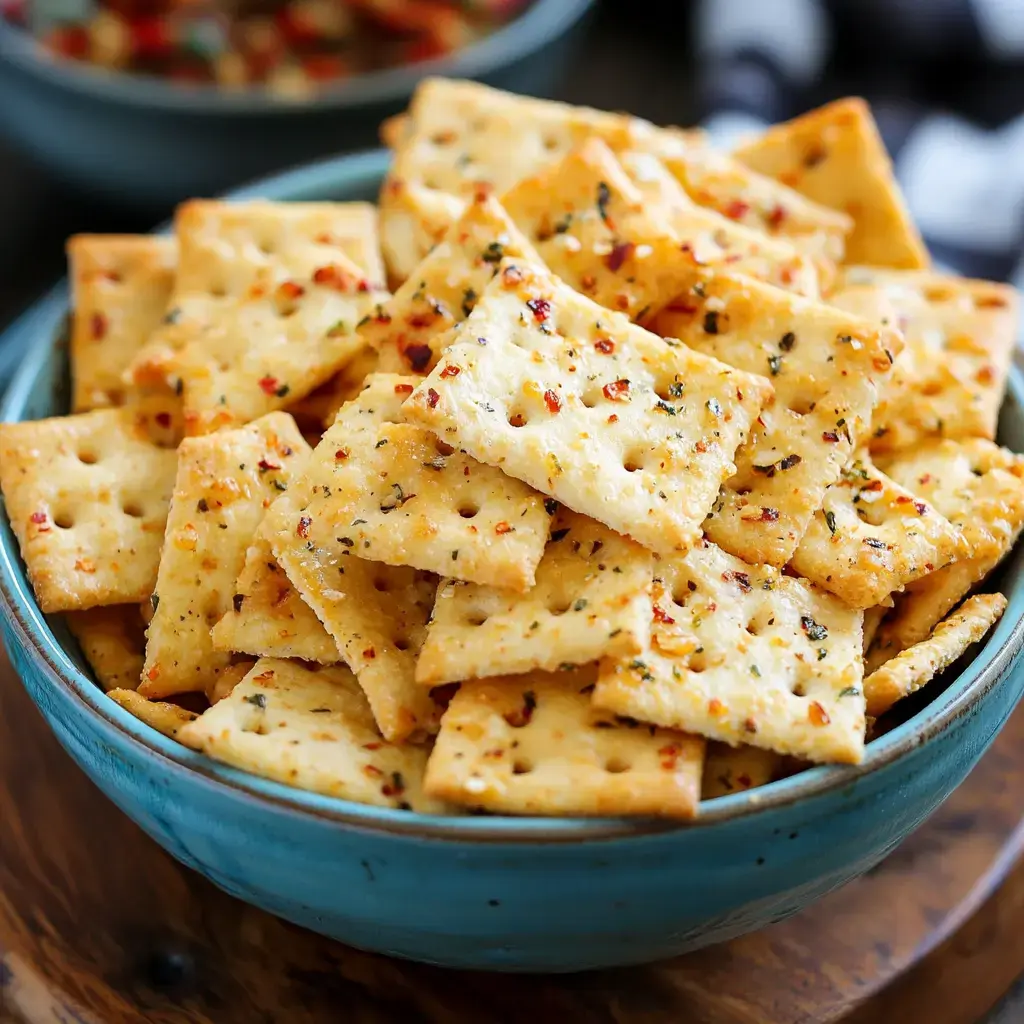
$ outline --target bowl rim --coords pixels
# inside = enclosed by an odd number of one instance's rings
[[[567,32],[591,7],[595,0],[534,0],[530,7],[491,34],[453,54],[426,61],[365,73],[320,89],[310,98],[297,99],[275,96],[257,85],[233,93],[215,85],[178,86],[158,77],[109,71],[89,65],[50,58],[27,31],[0,19],[0,60],[7,60],[24,72],[42,77],[48,84],[102,100],[134,107],[156,108],[205,117],[225,115],[255,115],[353,108],[401,99],[409,95],[421,79],[439,75],[456,78],[478,78],[522,59]]]
[[[1004,679],[1024,647],[1024,617],[1011,621],[1004,614],[971,662],[936,698],[905,722],[869,744],[860,765],[820,765],[759,788],[709,800],[692,822],[618,818],[473,817],[429,815],[372,806],[301,790],[230,767],[185,747],[147,726],[110,699],[61,646],[37,604],[21,568],[20,555],[3,506],[0,519],[0,601],[14,626],[18,641],[48,668],[47,676],[57,681],[75,705],[149,755],[157,755],[169,770],[186,772],[245,797],[268,802],[285,811],[329,820],[363,831],[463,842],[556,843],[636,838],[708,827],[848,789],[860,779],[895,762],[947,729]],[[45,340],[31,345],[0,403],[0,422],[21,420],[43,368],[60,339],[70,302],[66,280],[60,281],[5,332]],[[377,150],[322,160],[258,180],[226,195],[229,199],[246,199],[269,195],[284,199],[347,184],[351,189],[383,173],[388,153]],[[1024,375],[1014,365],[1009,372],[1007,396],[1024,412]]]

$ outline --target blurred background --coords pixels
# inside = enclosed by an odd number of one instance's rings
[[[64,238],[75,231],[145,230],[170,214],[175,196],[213,192],[245,178],[310,158],[374,144],[374,127],[384,114],[402,108],[417,76],[428,70],[481,77],[504,86],[604,108],[625,109],[660,123],[703,124],[726,147],[746,132],[843,95],[859,93],[871,101],[914,213],[938,262],[969,274],[1024,282],[1020,258],[1024,180],[1024,0],[539,0],[307,0],[212,3],[198,0],[0,0],[0,305],[2,325],[64,270]]]

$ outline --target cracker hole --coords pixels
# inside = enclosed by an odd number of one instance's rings
[[[632,451],[626,454],[623,460],[623,467],[626,472],[631,473],[637,472],[643,468],[645,460],[644,452]]]
[[[374,589],[379,592],[388,592],[389,588],[388,582],[382,578],[376,578],[373,582]]]
[[[678,580],[672,590],[672,601],[677,605],[681,607],[685,607],[690,596],[691,592],[685,580]]]
[[[438,453],[443,456],[448,456],[454,453],[455,448],[439,438],[435,437],[434,442],[435,448]]]
[[[473,519],[480,511],[479,506],[473,503],[469,503],[459,506],[458,512],[460,516],[465,519]]]
[[[605,771],[611,774],[620,774],[630,770],[631,764],[619,758],[611,758],[604,764]]]
[[[548,603],[548,610],[551,615],[558,616],[565,614],[571,606],[571,602],[565,601],[559,601],[553,600]]]
[[[523,427],[527,424],[528,420],[526,415],[520,411],[514,411],[509,415],[508,420],[509,425],[516,428]]]
[[[210,287],[209,294],[215,298],[223,298],[227,296],[227,288],[223,285],[218,285]]]
[[[794,682],[791,686],[791,691],[794,696],[802,698],[802,697],[806,697],[806,690],[802,682]]]
[[[558,149],[560,144],[559,139],[553,136],[546,136],[543,140],[543,146],[546,151],[551,152]]]
[[[68,512],[63,511],[54,515],[53,519],[54,525],[61,529],[70,529],[74,524],[74,517]]]
[[[687,665],[688,671],[699,674],[703,673],[707,667],[706,659],[703,653],[699,652],[694,652],[690,657]]]
[[[407,637],[396,637],[393,642],[396,649],[400,651],[406,651],[410,649],[411,643]]]
[[[77,456],[80,462],[89,465],[95,464],[98,460],[98,455],[93,451],[87,449],[78,452]]]
[[[747,623],[745,628],[747,633],[756,637],[760,632],[760,624],[753,620],[752,620]]]
[[[655,392],[660,399],[668,403],[678,403],[683,399],[685,391],[681,382],[676,379],[659,381],[655,387]]]
[[[512,770],[514,775],[522,775],[530,773],[533,769],[532,763],[528,761],[520,759],[514,761]]]
[[[792,400],[786,404],[789,411],[798,416],[803,416],[807,415],[813,411],[816,405],[816,400],[806,396],[795,396]]]
[[[487,621],[489,617],[486,613],[480,612],[471,612],[466,617],[466,624],[470,626],[482,626]]]
[[[131,501],[128,501],[122,504],[122,510],[124,514],[132,518],[143,518],[145,512],[139,503]]]

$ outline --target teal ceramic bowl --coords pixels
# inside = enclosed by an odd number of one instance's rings
[[[100,693],[60,619],[42,615],[31,594],[6,517],[0,517],[0,600],[4,638],[24,684],[65,748],[101,789],[168,851],[233,895],[311,929],[365,949],[449,966],[517,971],[563,971],[647,962],[723,940],[782,919],[873,866],[938,807],[986,750],[1021,697],[1024,590],[1018,551],[999,580],[1010,600],[1008,612],[972,659],[906,702],[905,722],[870,744],[862,766],[821,767],[751,792],[709,801],[693,825],[614,819],[587,820],[487,817],[443,818],[369,807],[295,790],[228,768],[179,746],[136,720]],[[60,336],[67,298],[60,287],[13,328],[29,351],[0,409],[5,421],[35,418],[66,411],[67,367]],[[370,154],[315,165],[262,183],[242,194],[298,200],[372,198],[386,157]],[[1024,382],[1014,371],[1000,426],[1004,443],[1024,451]]]
[[[594,0],[537,0],[521,16],[477,43],[448,57],[362,75],[322,90],[313,100],[298,102],[276,99],[257,89],[234,94],[212,87],[182,88],[158,79],[109,73],[93,67],[48,59],[25,33],[0,20],[0,132],[54,176],[112,201],[160,211],[183,198],[215,194],[238,182],[339,151],[374,145],[380,120],[404,107],[418,80],[428,75],[473,78],[517,92],[546,96],[557,86],[580,35],[579,29]]]

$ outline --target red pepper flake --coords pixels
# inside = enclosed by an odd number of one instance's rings
[[[100,340],[106,335],[108,328],[108,321],[105,315],[99,312],[92,313],[90,321],[91,335],[94,340]]]
[[[661,608],[659,605],[655,604],[653,610],[653,616],[656,621],[666,625],[670,625],[675,624],[676,620]]]
[[[534,298],[527,300],[526,304],[533,314],[535,319],[538,323],[542,323],[549,318],[551,310],[551,306],[548,300],[541,298]]]
[[[427,406],[432,409],[438,405],[440,398],[439,394],[434,388],[429,388],[427,392]]]
[[[596,278],[592,275],[586,274],[581,277],[581,287],[586,292],[592,291],[596,286]]]
[[[610,339],[605,339],[607,338],[596,341],[594,346],[596,350],[602,354],[609,355],[613,353],[615,349],[615,343]]]
[[[781,225],[787,215],[786,210],[780,205],[776,205],[767,216],[767,221],[770,227],[777,230]]]
[[[635,249],[635,243],[631,242],[623,242],[615,245],[605,258],[605,263],[608,269],[613,272],[618,272],[627,259],[631,256]]]
[[[975,306],[980,309],[989,308],[1004,308],[1008,305],[1005,299],[995,296],[988,297],[980,297],[975,299]]]
[[[279,386],[278,378],[268,375],[261,378],[258,383],[263,392],[269,396],[273,396],[277,393]]]
[[[822,705],[818,701],[813,701],[809,703],[808,712],[808,718],[811,723],[817,726],[827,726],[830,722],[830,717]]]
[[[610,400],[617,401],[629,401],[629,396],[630,382],[626,379],[621,379],[605,385],[602,389],[604,396]]]
[[[513,529],[508,522],[502,521],[495,525],[495,533],[501,535],[511,532]]]
[[[414,329],[421,329],[429,327],[437,320],[439,315],[435,309],[430,312],[415,314],[407,317],[406,321],[409,326]]]
[[[364,765],[363,772],[370,777],[383,777],[384,773],[382,770],[373,765]]]
[[[757,726],[756,722],[751,716],[744,720],[744,728],[746,732],[753,734],[757,732]],[[747,786],[751,785],[749,780],[743,784]],[[741,776],[741,782],[744,777]]]
[[[367,648],[362,652],[362,656],[367,659],[371,660],[375,659],[376,655],[375,648],[371,646]]]
[[[414,389],[412,384],[399,384],[394,386],[394,394],[411,394]]]
[[[723,212],[726,217],[735,220],[740,220],[750,211],[750,205],[742,200],[737,199],[730,202],[726,207]]]
[[[684,313],[682,314],[692,315],[696,313],[699,308],[695,305],[683,300],[677,300],[666,307],[669,312]]]
[[[335,453],[335,461],[343,461],[349,457],[349,450],[345,448],[338,448]]]
[[[362,745],[364,749],[373,751],[377,750],[381,748],[383,744],[379,741],[376,741],[368,743]]]
[[[917,500],[914,501],[914,506],[917,512],[921,515],[926,514],[927,510],[927,506],[924,502]]]
[[[35,524],[41,524],[47,522],[47,516],[45,512],[41,511],[36,511],[30,515],[30,521]]]
[[[284,303],[292,303],[305,294],[305,289],[300,285],[292,281],[285,281],[280,284],[276,290],[275,296],[278,301]]]
[[[664,746],[657,751],[658,755],[662,758],[661,763],[662,769],[671,770],[676,767],[681,751],[679,744],[669,744]]]
[[[711,698],[708,702],[708,713],[714,716],[720,715],[725,712],[725,708],[721,701],[716,698]]]
[[[430,361],[433,353],[429,345],[423,344],[416,344],[406,347],[404,354],[414,372],[423,372],[426,368]]]
[[[609,424],[618,422],[619,416],[613,413],[606,419]]]
[[[778,509],[767,507],[762,507],[758,520],[762,522],[777,522],[780,517],[780,513]]]
[[[830,443],[838,443],[839,437],[837,433],[833,431],[824,431],[822,434],[822,441]]]
[[[264,458],[261,458],[258,464],[258,467],[261,472],[264,472],[280,470],[281,466],[280,465],[271,463]]]
[[[703,439],[700,439],[695,443],[694,448],[696,452],[702,454],[707,452],[708,448],[707,442]]]
[[[172,423],[172,418],[170,413],[166,412],[161,412],[156,414],[155,419],[158,425],[165,428],[169,428]]]
[[[441,378],[445,379],[454,377],[459,375],[461,371],[460,367],[452,365],[446,365],[442,370],[440,374]]]
[[[742,592],[747,593],[751,592],[751,585],[749,575],[743,572],[730,570],[722,573],[722,579],[728,582],[735,581]]]
[[[348,273],[335,264],[330,264],[314,270],[312,277],[314,283],[347,293],[356,290],[365,292],[370,289],[367,279],[359,279]]]
[[[556,414],[561,410],[562,404],[560,399],[556,392],[549,389],[544,392],[544,399],[546,407],[552,414]]]
[[[297,533],[300,537],[305,538],[308,536],[309,529],[312,523],[311,517],[304,515],[299,518],[297,529]]]
[[[991,365],[986,365],[978,370],[975,378],[978,383],[984,385],[992,384],[996,379],[997,374],[995,368]]]
[[[389,797],[399,796],[405,792],[405,785],[403,777],[400,772],[391,772],[391,782],[384,784],[381,788],[382,795]]]
[[[512,265],[505,268],[502,273],[502,281],[505,286],[511,288],[523,282],[524,276],[522,271],[517,265]]]

